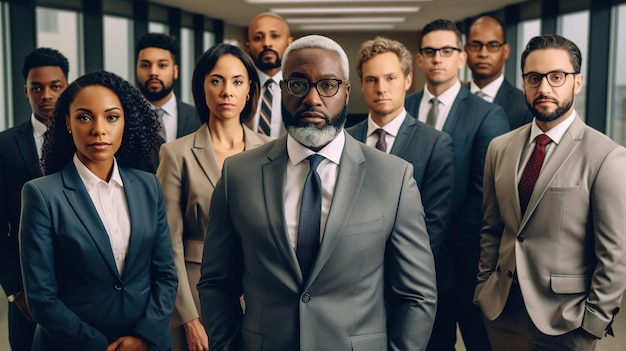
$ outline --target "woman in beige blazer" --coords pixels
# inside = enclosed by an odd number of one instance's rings
[[[156,173],[162,185],[168,221],[170,228],[176,267],[179,278],[179,284],[174,311],[170,323],[174,341],[173,351],[192,350],[208,350],[208,339],[198,313],[200,306],[196,285],[199,279],[203,244],[209,213],[210,202],[214,187],[219,179],[223,162],[225,158],[269,141],[268,137],[255,133],[243,124],[256,111],[259,94],[259,79],[253,64],[245,53],[237,47],[226,44],[219,44],[206,51],[197,62],[192,79],[192,90],[196,108],[201,119],[206,121],[196,132],[163,145],[160,150],[160,164]]]

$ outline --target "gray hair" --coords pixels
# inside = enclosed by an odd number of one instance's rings
[[[344,75],[343,79],[348,80],[349,78],[349,64],[347,55],[340,45],[331,39],[320,35],[307,35],[296,40],[288,46],[283,55],[281,71],[284,77],[286,64],[292,52],[302,49],[315,48],[323,49],[335,52],[339,58],[343,75]]]

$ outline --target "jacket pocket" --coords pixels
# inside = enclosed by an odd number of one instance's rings
[[[591,275],[572,275],[556,274],[552,274],[550,280],[551,288],[554,293],[561,294],[571,294],[584,293],[588,291],[590,286],[591,280]]]
[[[387,351],[387,333],[379,333],[377,334],[373,334],[356,336],[350,337],[351,344],[352,350],[357,351]]]

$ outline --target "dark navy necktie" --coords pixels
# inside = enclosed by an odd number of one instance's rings
[[[305,180],[302,196],[298,228],[298,235],[296,249],[296,253],[304,281],[306,281],[318,252],[320,237],[321,207],[322,201],[322,189],[320,177],[316,170],[318,166],[324,157],[318,154],[314,154],[307,157],[310,165],[310,169]]]

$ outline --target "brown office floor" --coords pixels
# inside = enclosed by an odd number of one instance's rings
[[[609,337],[599,342],[596,351],[623,351],[626,344],[626,312],[623,312],[619,314],[614,326],[616,337]],[[10,351],[8,340],[7,319],[7,301],[3,291],[0,288],[0,351]],[[457,351],[466,351],[459,334],[457,345]],[[626,311],[626,301],[622,301],[622,311]]]

